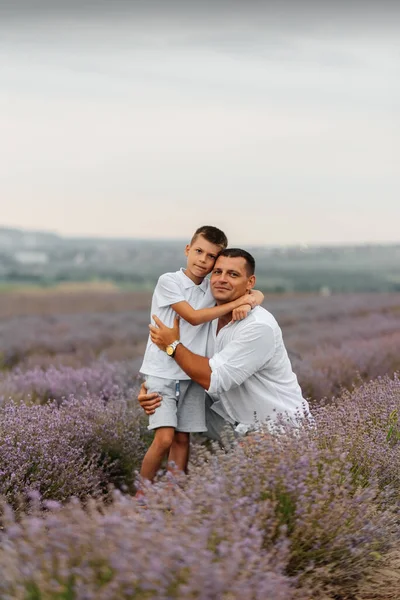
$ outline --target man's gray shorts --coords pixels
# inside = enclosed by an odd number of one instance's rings
[[[219,414],[212,409],[213,400],[206,393],[205,404],[206,423],[207,429],[205,437],[211,440],[216,441],[223,445],[224,442],[224,437],[231,436],[236,437],[233,425],[227,421]]]
[[[149,429],[156,429],[162,427],[173,427],[176,431],[185,432],[206,432],[205,411],[205,393],[203,388],[196,383],[190,380],[182,380],[178,381],[146,375],[145,379],[148,393],[158,392],[162,397],[162,401],[160,406],[156,409],[154,414],[149,416]],[[179,394],[177,397],[177,390]]]

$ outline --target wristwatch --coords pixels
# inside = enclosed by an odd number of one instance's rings
[[[167,356],[173,357],[175,353],[177,346],[181,343],[180,340],[175,340],[174,342],[166,347],[166,353],[169,355]]]

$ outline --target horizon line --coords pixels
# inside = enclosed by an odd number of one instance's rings
[[[169,238],[157,237],[151,238],[147,237],[127,236],[100,235],[96,234],[64,234],[54,230],[42,229],[30,229],[22,227],[0,224],[0,231],[7,230],[23,233],[55,236],[62,239],[77,240],[109,241],[122,242],[132,241],[155,242],[178,242],[187,243],[187,238]],[[354,247],[375,246],[400,246],[400,240],[394,241],[367,241],[347,242],[332,242],[328,243],[316,242],[298,242],[275,244],[247,243],[246,246],[257,248],[288,248],[301,248],[305,249],[310,248]]]

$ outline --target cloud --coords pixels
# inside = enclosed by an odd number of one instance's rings
[[[197,51],[208,52],[229,57],[233,60],[251,60],[255,63],[286,66],[311,65],[321,69],[369,69],[372,53],[382,63],[387,64],[396,59],[399,66],[400,4],[386,0],[379,2],[343,2],[279,0],[275,2],[263,0],[212,0],[193,1],[149,0],[47,0],[4,0],[0,4],[0,28],[2,32],[0,47],[6,49],[31,48],[33,52],[44,48],[56,56],[65,51],[71,60],[81,58],[83,65],[86,52],[98,52],[101,57],[138,51],[150,54],[162,53],[166,57],[174,52]]]
[[[196,22],[199,27],[219,25],[221,29],[233,27],[239,25],[244,29],[248,26],[273,29],[277,28],[310,31],[316,27],[324,27],[327,32],[330,27],[362,27],[368,26],[376,31],[381,28],[395,26],[395,17],[400,14],[399,4],[390,0],[335,0],[267,0],[193,0],[2,0],[0,7],[2,19],[35,20],[69,18],[98,20],[129,17],[154,23],[174,23],[176,28],[184,27],[190,22]]]
[[[0,162],[1,196],[9,198],[8,221],[74,232],[131,234],[143,233],[142,223],[153,229],[155,212],[167,235],[175,235],[176,228],[196,225],[199,211],[240,230],[245,211],[249,235],[263,239],[267,223],[271,224],[276,241],[313,240],[340,234],[340,226],[332,233],[325,213],[335,214],[351,240],[351,221],[359,214],[369,215],[362,234],[354,227],[354,236],[369,238],[376,223],[392,238],[397,224],[399,186],[395,158],[399,153],[399,114],[400,100],[398,20],[393,17],[397,4],[282,2],[173,2],[165,1],[44,2],[15,0],[7,6],[0,0],[0,65],[3,93],[0,102]],[[385,209],[391,218],[380,218]],[[248,202],[255,209],[247,213]]]

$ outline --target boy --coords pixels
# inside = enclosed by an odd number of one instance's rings
[[[232,302],[217,307],[210,290],[209,280],[205,278],[212,270],[218,254],[227,247],[227,238],[221,230],[211,226],[204,226],[197,229],[186,249],[187,263],[186,269],[162,275],[159,279],[152,298],[151,314],[156,315],[168,326],[172,326],[176,313],[181,317],[180,334],[181,341],[195,353],[205,356],[208,330],[206,323],[234,311],[233,320],[243,319],[253,307],[263,301],[263,293],[257,292],[247,294]],[[175,350],[174,344],[167,348],[167,353],[160,350],[149,338],[140,372],[144,375],[148,392],[157,392],[163,396],[163,402],[149,418],[149,429],[155,429],[154,439],[144,458],[140,472],[141,478],[152,481],[160,467],[164,457],[169,451],[169,462],[173,462],[180,471],[186,472],[189,453],[190,432],[203,432],[207,430],[205,422],[205,399],[204,390],[184,373],[172,358]]]

